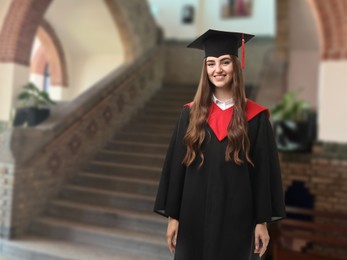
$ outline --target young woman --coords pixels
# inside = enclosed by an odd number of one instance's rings
[[[243,260],[256,259],[262,256],[266,250],[269,240],[267,223],[284,217],[285,213],[278,156],[269,119],[269,110],[246,98],[241,65],[238,59],[238,48],[254,36],[246,34],[209,30],[187,47],[202,49],[206,52],[199,85],[193,102],[184,106],[171,140],[164,165],[154,209],[154,211],[169,218],[167,233],[167,241],[170,251],[175,254],[175,260]]]

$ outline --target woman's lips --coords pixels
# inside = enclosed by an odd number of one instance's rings
[[[217,75],[213,77],[218,80],[223,80],[225,77],[225,75]]]

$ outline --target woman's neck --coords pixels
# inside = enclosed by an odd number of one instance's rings
[[[232,99],[233,97],[230,90],[228,88],[228,90],[224,88],[215,88],[214,95],[218,100],[222,101],[226,101]]]

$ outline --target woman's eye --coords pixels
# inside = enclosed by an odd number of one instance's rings
[[[229,65],[230,63],[230,61],[224,61],[223,64],[225,65]]]
[[[210,67],[214,66],[214,64],[212,63],[208,63],[207,66]]]

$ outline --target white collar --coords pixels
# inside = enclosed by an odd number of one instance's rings
[[[223,110],[225,110],[233,106],[234,105],[234,101],[233,98],[229,99],[225,101],[222,101],[216,98],[214,94],[212,96],[212,101],[219,107]]]

